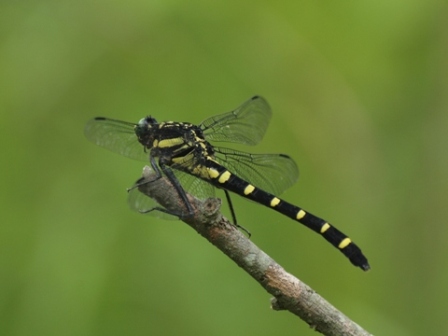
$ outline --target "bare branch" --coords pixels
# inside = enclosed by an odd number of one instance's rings
[[[211,198],[204,201],[199,200],[191,195],[187,194],[194,211],[193,216],[181,219],[193,228],[200,234],[223,252],[250,275],[269,293],[274,296],[271,300],[271,307],[275,310],[287,310],[299,317],[317,331],[325,335],[344,336],[371,335],[339,311],[307,285],[287,272],[283,268],[232,225],[219,211],[221,203],[220,199]],[[138,188],[140,192],[152,198],[169,211],[177,213],[185,211],[185,206],[176,191],[167,178],[163,177],[155,180],[156,175],[149,167],[145,167],[143,174],[144,182],[140,182]]]

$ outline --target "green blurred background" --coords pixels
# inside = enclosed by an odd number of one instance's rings
[[[250,152],[288,152],[298,163],[301,173],[299,183],[285,193],[285,198],[332,222],[361,245],[373,268],[368,274],[353,266],[321,237],[270,210],[234,196],[239,221],[253,233],[253,241],[286,268],[369,331],[377,335],[448,335],[445,317],[448,310],[447,222],[448,160],[448,4],[444,1],[188,1],[80,1],[1,1],[0,6],[1,215],[0,238],[0,335],[315,335],[314,331],[290,313],[269,310],[269,295],[230,260],[181,222],[161,221],[131,212],[126,205],[126,190],[140,175],[143,164],[108,152],[88,142],[83,135],[84,123],[99,115],[135,122],[149,113],[158,119],[198,122],[210,116],[233,109],[254,94],[264,95],[275,113],[264,142]]]

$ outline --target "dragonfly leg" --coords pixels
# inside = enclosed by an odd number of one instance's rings
[[[246,233],[249,239],[251,237],[251,233],[245,228],[237,223],[236,215],[234,209],[229,192],[228,191],[224,189],[224,190],[231,214],[233,222],[233,224],[236,228],[240,229]]]
[[[151,164],[153,168],[161,177],[163,173],[159,170],[161,169],[165,175],[170,181],[178,193],[180,197],[185,205],[188,212],[186,216],[189,217],[193,216],[194,212],[193,208],[182,186],[179,181],[176,177],[171,169],[164,163],[159,161],[158,166],[153,157],[151,157]]]

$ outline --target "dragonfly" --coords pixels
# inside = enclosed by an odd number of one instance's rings
[[[145,209],[143,203],[136,198],[132,198],[133,207],[147,213],[159,211],[170,216],[182,217],[191,215],[193,210],[187,196],[186,191],[201,199],[212,196],[215,189],[223,189],[230,207],[234,224],[238,227],[229,192],[236,194],[272,209],[300,223],[319,234],[346,256],[352,264],[366,271],[370,269],[368,261],[360,249],[349,237],[325,220],[316,216],[300,207],[282,199],[278,196],[295,183],[299,175],[297,165],[291,157],[285,154],[253,154],[215,145],[211,143],[227,142],[253,146],[259,144],[265,134],[272,115],[271,107],[262,96],[254,96],[235,109],[206,119],[199,124],[171,121],[158,122],[154,117],[148,116],[135,123],[101,117],[97,117],[87,122],[84,131],[87,139],[100,146],[130,158],[150,163],[157,177],[167,177],[176,190],[186,209],[178,213],[173,213],[159,206]]]

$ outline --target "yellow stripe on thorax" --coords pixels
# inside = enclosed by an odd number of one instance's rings
[[[185,166],[185,162],[186,163],[188,164],[194,157],[193,153],[188,153],[188,154],[182,157],[173,158],[172,161],[172,162],[176,164],[180,164]]]
[[[167,148],[179,145],[184,143],[184,139],[180,137],[176,138],[175,138],[160,140],[158,143],[158,147],[161,148]]]

